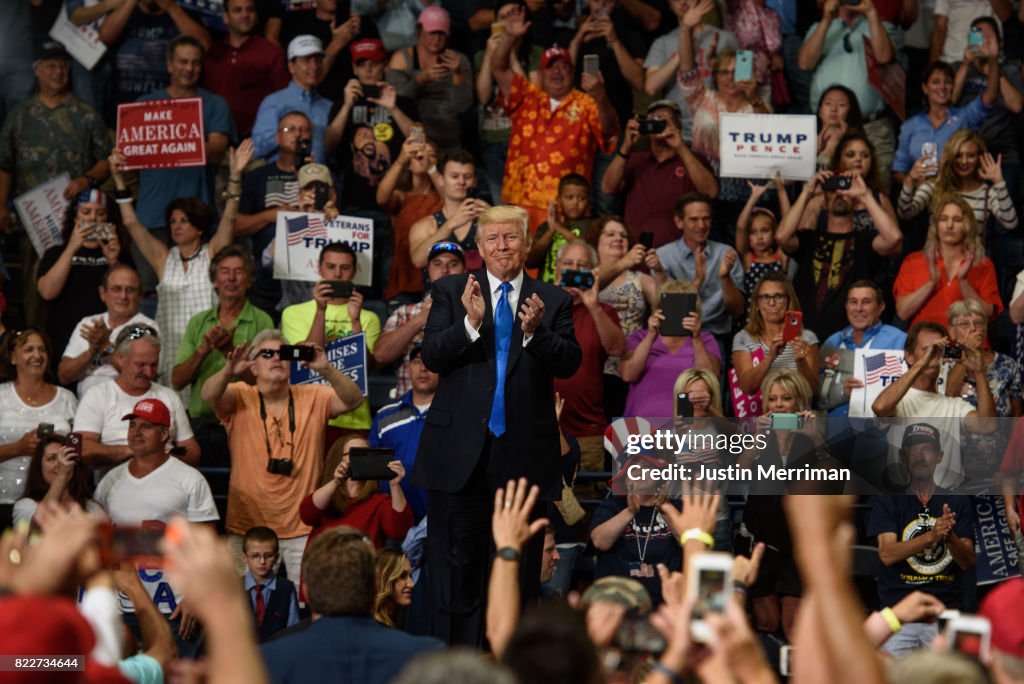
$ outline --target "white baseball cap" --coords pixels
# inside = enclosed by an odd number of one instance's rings
[[[291,40],[288,46],[287,53],[288,61],[298,57],[305,57],[318,54],[324,54],[322,43],[316,36],[305,34],[307,35],[300,35]]]

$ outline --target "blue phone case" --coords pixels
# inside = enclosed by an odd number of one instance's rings
[[[734,81],[738,82],[742,81],[751,80],[753,76],[752,72],[753,52],[742,50],[736,53],[734,75]]]

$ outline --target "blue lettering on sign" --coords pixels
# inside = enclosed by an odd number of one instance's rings
[[[170,586],[167,582],[160,582],[157,586],[156,590],[153,595],[153,602],[159,610],[162,604],[166,604],[172,613],[178,607],[172,590]]]
[[[331,341],[324,347],[330,364],[352,379],[359,387],[364,396],[367,394],[365,333],[360,333]],[[290,380],[292,385],[309,384],[329,384],[323,377],[307,368],[301,366],[297,363],[292,363]]]
[[[330,240],[322,238],[309,238],[303,238],[304,246],[308,249],[313,249],[320,250],[329,243],[338,242],[342,242],[348,245],[357,253],[365,252],[371,249],[371,245],[369,242],[337,240]]]

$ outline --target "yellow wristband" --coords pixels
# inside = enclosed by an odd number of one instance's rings
[[[902,624],[894,612],[891,607],[885,607],[880,612],[880,614],[891,630],[893,634],[898,633],[902,628]]]
[[[693,528],[686,531],[681,535],[680,542],[681,546],[685,546],[686,542],[690,540],[696,540],[705,544],[708,548],[712,548],[714,545],[714,539],[710,534],[699,528]]]

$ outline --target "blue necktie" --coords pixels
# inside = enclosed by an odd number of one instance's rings
[[[513,287],[507,281],[500,284],[501,293],[494,313],[495,331],[496,371],[496,383],[488,427],[493,434],[500,437],[505,433],[506,428],[505,405],[505,379],[513,326],[513,317],[509,301],[508,294]]]

